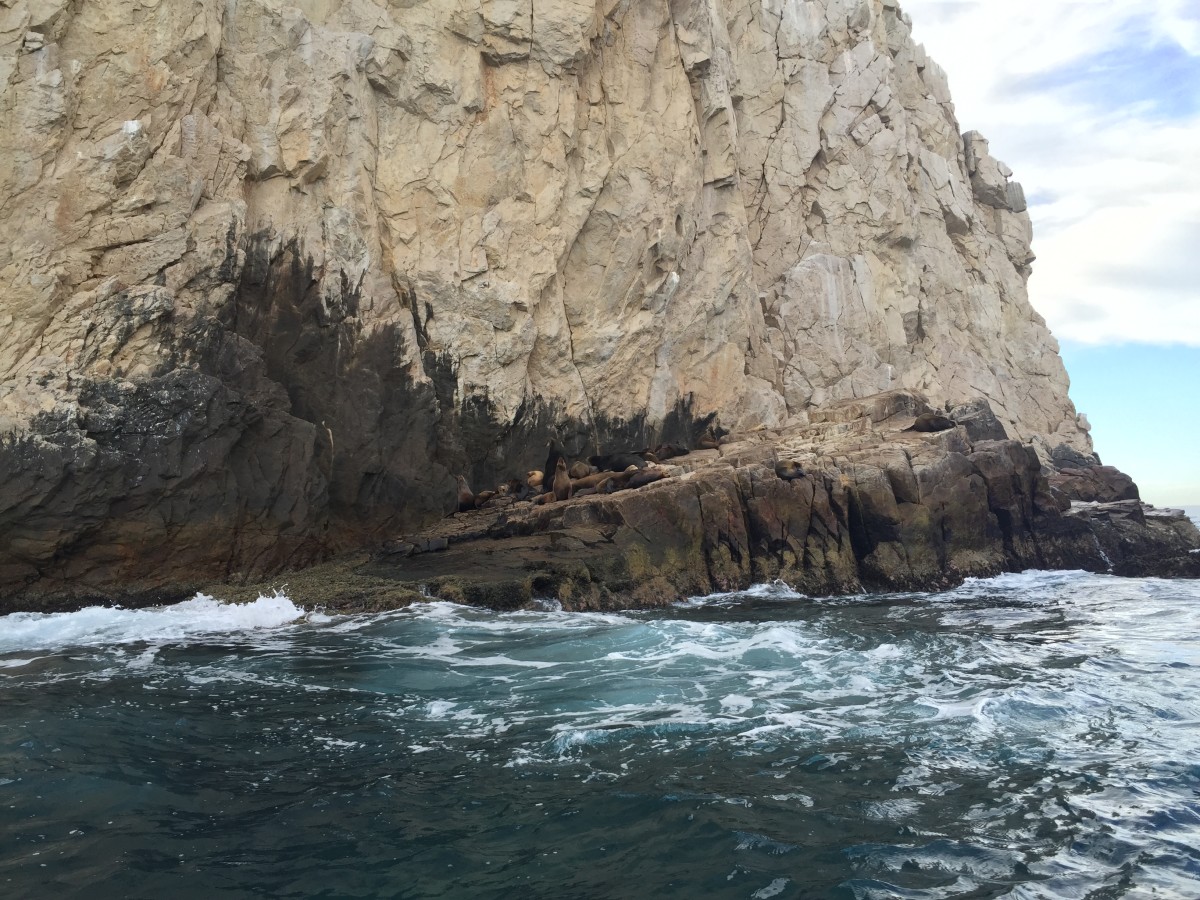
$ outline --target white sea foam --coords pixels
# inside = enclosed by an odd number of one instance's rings
[[[789,883],[789,879],[785,878],[776,878],[765,887],[758,890],[750,895],[755,900],[767,900],[780,894],[784,891]]]
[[[773,582],[757,584],[743,591],[718,593],[699,597],[691,597],[674,605],[683,608],[695,608],[707,606],[727,606],[736,605],[748,599],[804,600],[809,598],[805,595],[797,592],[784,582],[778,580]]]
[[[735,715],[744,713],[750,710],[754,706],[754,701],[750,698],[746,696],[737,694],[729,694],[721,699],[720,703],[724,710]]]
[[[1006,573],[988,578],[968,578],[958,587],[936,596],[954,600],[982,598],[1002,593],[1008,599],[1035,599],[1044,595],[1058,596],[1062,588],[1075,582],[1089,582],[1095,579],[1111,577],[1098,575],[1081,570],[1048,571],[1042,570],[1029,570],[1017,573]]]
[[[69,613],[16,613],[0,617],[0,653],[61,649],[76,646],[108,646],[139,642],[162,643],[182,643],[212,635],[259,631],[286,625],[304,616],[304,611],[285,595],[280,593],[245,604],[227,604],[200,593],[191,600],[168,606],[135,610],[119,608],[91,607]]]
[[[11,668],[17,668],[25,666],[36,661],[39,657],[31,658],[15,658],[7,660],[0,660],[0,669]]]

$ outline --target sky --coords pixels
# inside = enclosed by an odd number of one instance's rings
[[[1034,225],[1034,271],[1029,297],[1061,343],[1076,406],[1090,418],[1096,449],[1104,461],[1124,469],[1139,483],[1144,499],[1158,505],[1200,505],[1200,207],[1200,0],[900,0],[913,22],[914,36],[947,72],[960,126],[988,137],[992,155],[1008,164],[1025,188]]]

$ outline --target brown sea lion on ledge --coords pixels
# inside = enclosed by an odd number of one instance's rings
[[[626,489],[636,489],[668,477],[666,471],[659,469],[647,469],[636,472],[629,479],[626,484]]]
[[[564,458],[563,447],[555,440],[548,445],[548,452],[545,464],[542,470],[544,474],[543,489],[547,491],[551,490],[556,471],[558,461]]]
[[[774,470],[776,475],[783,480],[789,481],[804,477],[806,474],[798,462],[793,460],[789,461],[780,461],[775,463]]]
[[[570,498],[572,491],[572,486],[565,459],[560,456],[557,461],[552,486],[554,496],[557,501],[564,501]]]
[[[468,484],[464,476],[460,474],[456,476],[458,484],[458,511],[462,512],[475,509],[475,496]]]
[[[913,424],[904,430],[928,433],[938,432],[954,428],[958,425],[954,420],[943,415],[935,413],[926,413],[917,417]]]

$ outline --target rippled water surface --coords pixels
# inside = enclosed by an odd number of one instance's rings
[[[0,617],[0,895],[12,897],[386,897],[1087,898],[1200,896],[1200,582],[1119,579],[1078,573],[1028,573],[969,583],[950,593],[809,600],[778,587],[707,599],[665,611],[608,615],[537,612],[498,614],[439,603],[390,614],[341,618],[302,614],[285,596],[233,608],[203,598],[161,611],[91,610],[69,615]]]

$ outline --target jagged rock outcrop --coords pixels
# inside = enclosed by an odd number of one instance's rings
[[[549,600],[575,610],[657,606],[719,591],[732,591],[776,579],[813,596],[876,590],[927,590],[958,584],[963,578],[1031,568],[1074,568],[1128,576],[1200,576],[1200,531],[1181,511],[1157,510],[1137,502],[1073,503],[1052,491],[1032,446],[1011,440],[972,439],[964,425],[938,433],[918,433],[906,427],[929,408],[911,392],[890,392],[826,409],[820,423],[732,436],[721,447],[670,460],[663,469],[671,475],[648,486],[538,506],[522,501],[456,515],[425,531],[391,541],[374,558],[318,568],[290,585],[294,595],[333,610],[379,610],[433,597],[501,609],[523,608]],[[238,586],[210,585],[204,588],[220,596],[239,596]],[[262,583],[241,594],[252,598],[272,587]]]
[[[914,42],[895,0],[460,0],[406,4],[376,0],[159,0],[0,0],[0,437],[0,582],[24,593],[122,584],[149,591],[189,573],[253,576],[424,524],[452,505],[454,471],[484,482],[534,463],[553,434],[572,450],[688,438],[695,422],[716,412],[727,427],[803,425],[815,409],[898,386],[923,391],[937,407],[985,397],[1008,437],[1033,441],[1044,459],[1060,444],[1091,455],[1053,339],[1026,300],[1031,234],[1022,191],[976,133],[961,136],[944,75]]]

